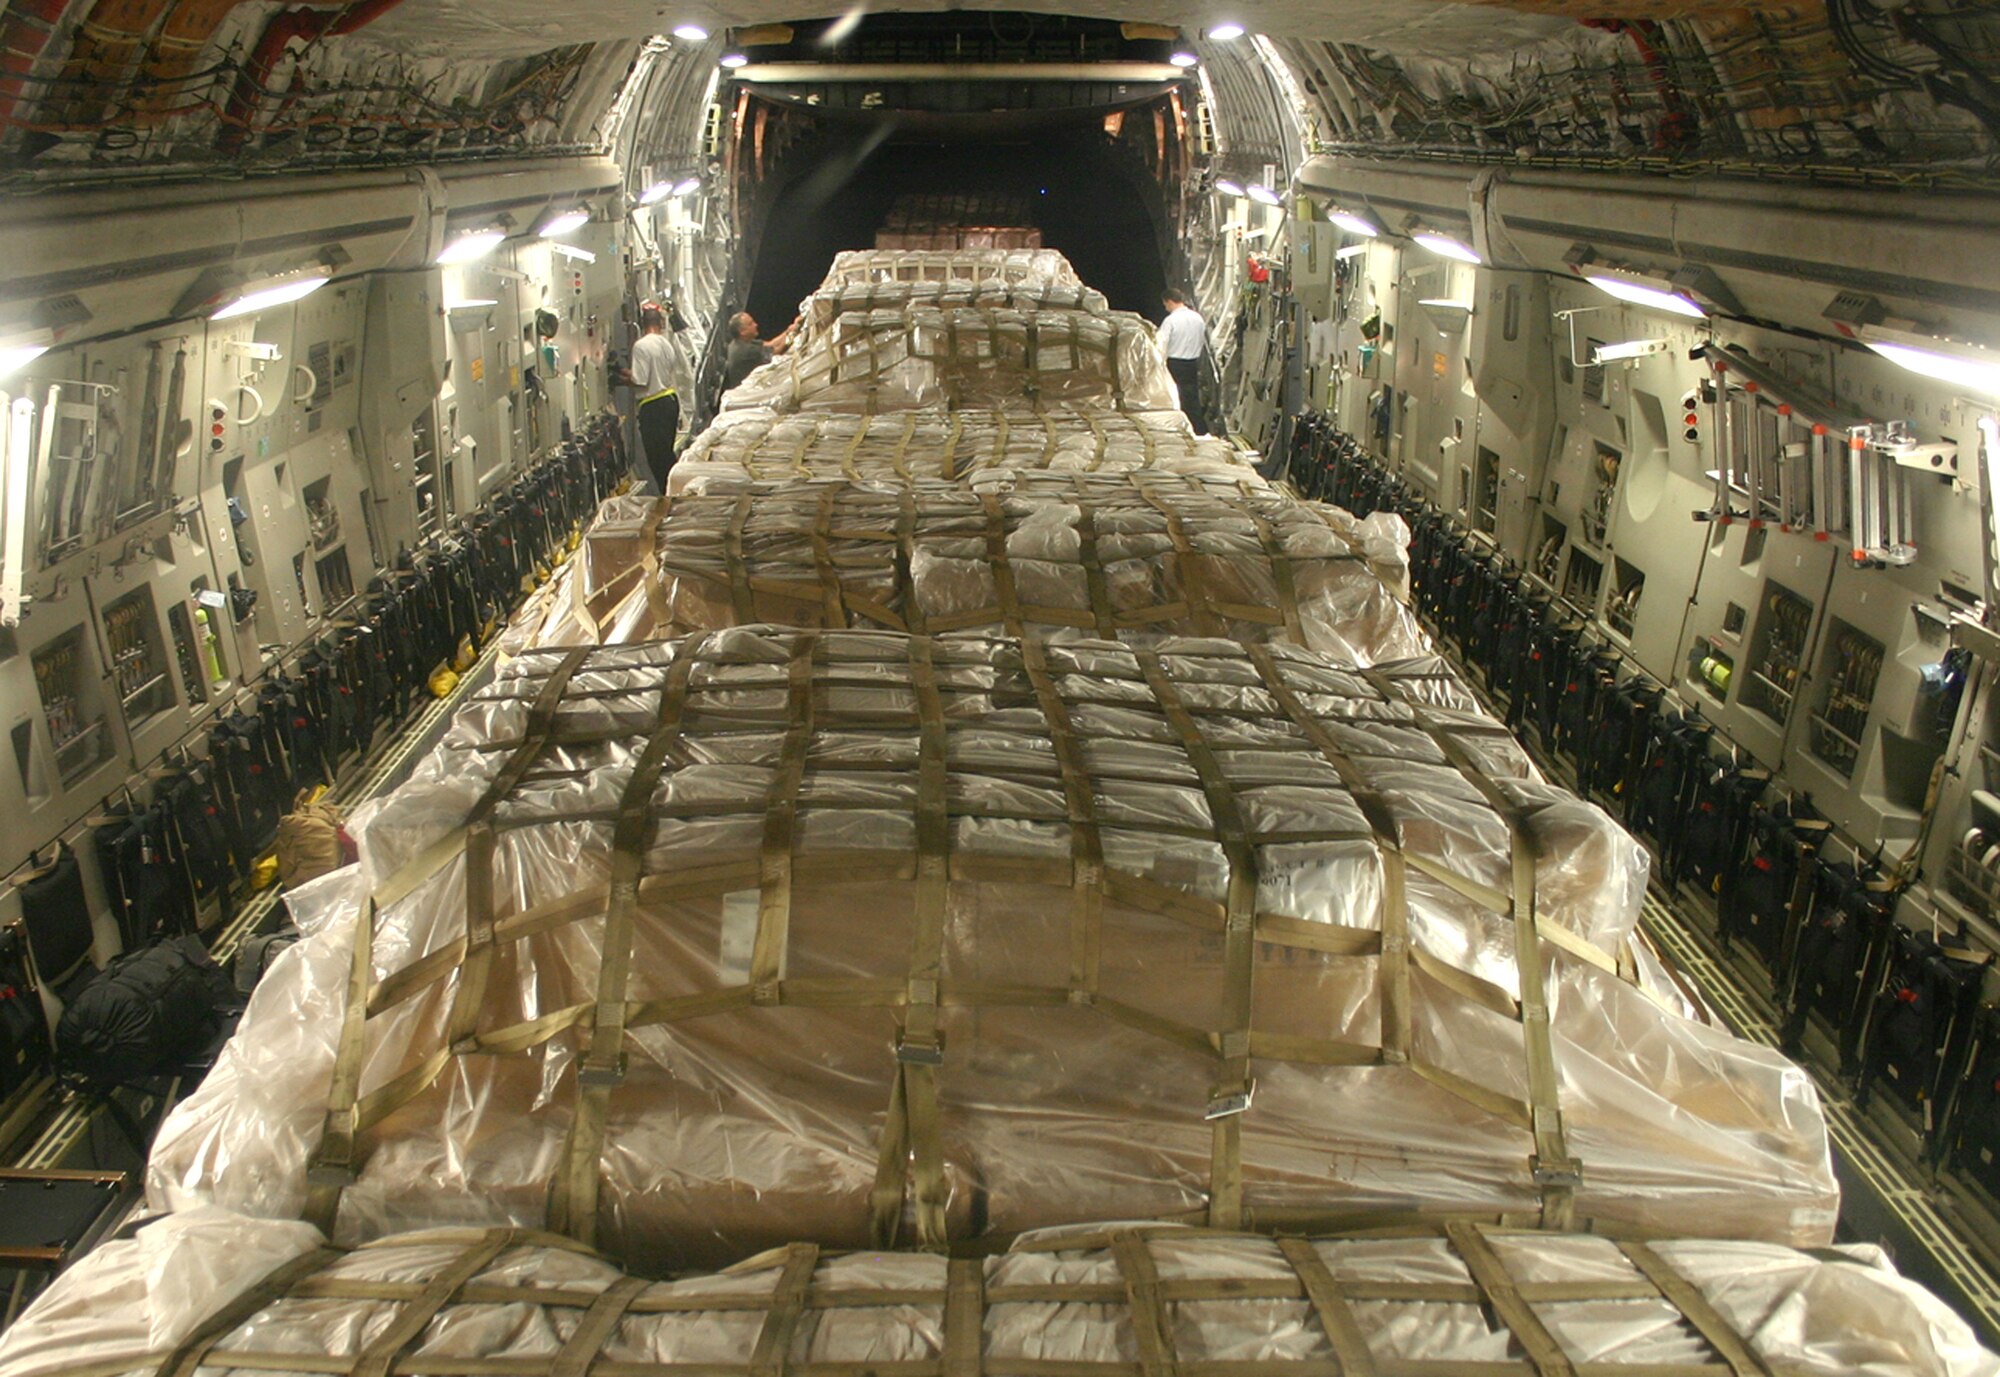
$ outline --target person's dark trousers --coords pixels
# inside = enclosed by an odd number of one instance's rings
[[[1200,358],[1167,358],[1167,366],[1179,392],[1182,409],[1190,421],[1196,435],[1208,434],[1202,415]]]
[[[674,446],[680,419],[680,403],[677,395],[670,391],[642,401],[638,411],[638,423],[647,465],[662,494],[666,491],[666,479],[674,460]]]

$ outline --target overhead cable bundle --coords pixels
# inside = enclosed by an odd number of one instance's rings
[[[344,1243],[449,1221],[549,1226],[648,1270],[727,1262],[776,1243],[935,1245],[1099,1218],[1195,1219],[1215,1226],[1301,1229],[1460,1212],[1553,1225],[1825,1243],[1837,1204],[1825,1129],[1810,1083],[1778,1054],[1694,1021],[1633,929],[1645,886],[1645,854],[1598,809],[1540,781],[1520,749],[1434,658],[1358,671],[1294,647],[1183,639],[1149,647],[749,627],[667,643],[522,654],[466,709],[408,785],[357,818],[364,874],[324,912],[264,981],[214,1074],[168,1118],[148,1168],[151,1202],[315,1219]]]

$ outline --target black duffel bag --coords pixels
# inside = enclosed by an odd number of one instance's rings
[[[68,1003],[57,1025],[57,1065],[62,1074],[95,1083],[124,1083],[148,1076],[203,1051],[213,1040],[235,998],[231,982],[197,937],[185,935],[113,959]]]

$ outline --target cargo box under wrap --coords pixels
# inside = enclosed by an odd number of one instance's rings
[[[818,290],[822,292],[848,286],[873,283],[968,280],[982,281],[996,280],[1008,284],[1080,286],[1081,282],[1067,258],[1059,251],[1047,249],[968,248],[938,251],[852,250],[837,252]]]
[[[514,620],[509,647],[653,640],[754,622],[944,633],[982,630],[1127,638],[1199,633],[1254,641],[1287,640],[1363,665],[1427,654],[1430,645],[1401,596],[1408,590],[1407,527],[1391,513],[1360,520],[1335,507],[1172,475],[1026,476],[1004,491],[977,493],[939,481],[908,485],[822,481],[746,487],[738,493],[607,500],[565,570]]]
[[[830,411],[869,415],[919,409],[996,407],[1039,400],[1145,411],[1174,410],[1179,401],[1150,324],[1133,313],[912,305],[841,313],[786,353],[759,367],[723,396],[723,410]]]
[[[2000,1366],[1959,1317],[1866,1246],[1814,1255],[1768,1244],[1693,1239],[1648,1243],[1455,1225],[1401,1235],[1267,1239],[1189,1229],[1119,1226],[1033,1235],[999,1256],[828,1252],[806,1243],[772,1251],[725,1273],[647,1282],[560,1238],[503,1231],[444,1230],[396,1237],[349,1252],[323,1248],[312,1229],[207,1211],[168,1218],[98,1250],[62,1277],[0,1339],[0,1377],[158,1377],[188,1371],[292,1377],[419,1372],[431,1377],[1028,1377],[1351,1377],[1633,1373],[1635,1377],[1851,1377],[1994,1377]]]
[[[940,1243],[1108,1216],[1293,1228],[1455,1211],[1559,1225],[1824,1243],[1837,1205],[1823,1122],[1809,1081],[1779,1055],[1683,1017],[1660,970],[1630,941],[1645,882],[1644,853],[1598,809],[1540,781],[1518,747],[1434,658],[1358,672],[1293,647],[1171,640],[1154,649],[751,627],[670,643],[525,654],[464,710],[409,784],[357,819],[366,880],[267,976],[217,1069],[165,1124],[148,1170],[152,1203],[313,1218],[350,1241],[447,1221],[546,1224],[650,1270],[732,1260],[775,1243]]]
[[[1048,405],[962,412],[916,411],[869,417],[828,414],[779,415],[768,411],[725,411],[692,444],[668,473],[669,491],[704,491],[751,481],[786,481],[822,478],[895,481],[956,480],[977,489],[1011,482],[1025,473],[1044,471],[1095,473],[1158,472],[1197,476],[1240,485],[1267,487],[1253,466],[1257,456],[1215,438],[1195,436],[1181,412],[1124,412],[1096,408]]]

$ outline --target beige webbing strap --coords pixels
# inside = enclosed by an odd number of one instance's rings
[[[346,1255],[345,1251],[319,1247],[283,1263],[200,1323],[195,1330],[164,1356],[153,1370],[155,1377],[192,1377],[210,1353],[224,1338],[271,1303],[287,1295],[302,1282]],[[144,1364],[137,1360],[120,1364],[116,1372],[137,1371]]]
[[[667,601],[664,581],[660,575],[658,531],[665,518],[671,511],[676,501],[675,495],[663,495],[654,505],[642,527],[637,547],[641,550],[640,570],[643,592],[656,632],[664,634],[671,623],[671,609]],[[615,605],[604,618],[592,620],[596,630],[595,639],[600,641],[617,609]]]
[[[1773,1377],[1773,1368],[1754,1351],[1739,1331],[1713,1306],[1704,1293],[1653,1248],[1636,1240],[1617,1244],[1626,1257],[1701,1336],[1728,1365],[1733,1377]]]
[[[491,1264],[503,1251],[521,1241],[519,1232],[497,1228],[466,1249],[398,1310],[393,1320],[376,1335],[348,1369],[349,1377],[387,1377],[406,1348],[414,1342],[465,1284]]]
[[[1176,1377],[1178,1368],[1172,1330],[1161,1293],[1161,1282],[1146,1240],[1126,1230],[1112,1236],[1112,1253],[1125,1288],[1141,1377]]]
[[[1108,447],[1108,438],[1100,416],[1094,411],[1084,413],[1084,419],[1093,439],[1093,450],[1089,467],[1094,468],[1102,462]]]
[[[1031,400],[1038,398],[1040,390],[1040,358],[1039,323],[1033,316],[1025,317],[1024,326],[1025,347],[1024,394]]]
[[[940,456],[938,477],[947,480],[956,480],[960,475],[958,448],[963,435],[964,417],[962,412],[954,412],[951,416],[947,437]],[[909,422],[910,429],[914,428],[915,420],[913,415]]]
[[[766,1315],[748,1363],[749,1377],[783,1377],[789,1361],[795,1335],[804,1310],[818,1262],[818,1248],[809,1244],[792,1244],[787,1247],[787,1261],[777,1280]]]
[[[766,801],[765,822],[759,849],[759,911],[748,980],[756,1003],[779,1003],[789,940],[792,888],[793,850],[798,798],[814,727],[814,659],[820,643],[817,637],[801,634],[794,639],[788,669],[787,728]]]
[[[1496,1316],[1525,1351],[1538,1377],[1576,1377],[1575,1365],[1523,1295],[1478,1225],[1456,1221],[1445,1224],[1445,1234],[1464,1262],[1474,1282]]]
[[[1108,369],[1114,407],[1122,411],[1126,408],[1126,400],[1123,389],[1122,362],[1124,328],[1122,322],[1111,330],[1108,348]]]
[[[979,1258],[953,1258],[948,1261],[943,1330],[942,1377],[979,1377],[983,1369],[984,1344],[985,1284],[984,1261]]]
[[[1280,611],[1287,636],[1294,644],[1303,646],[1307,644],[1301,628],[1295,573],[1290,557],[1284,550],[1282,541],[1266,519],[1246,503],[1225,500],[1227,505],[1252,523],[1271,570]]]
[[[841,452],[840,467],[843,474],[851,480],[858,480],[863,477],[856,462],[856,456],[869,438],[871,426],[864,420],[857,422],[853,435]]]
[[[847,627],[848,617],[838,570],[833,561],[830,538],[835,500],[839,490],[835,485],[827,485],[818,495],[810,535],[815,567],[821,584],[823,614],[827,628],[838,630]]]
[[[530,709],[522,741],[506,761],[468,817],[465,850],[465,952],[447,1020],[446,1044],[457,1052],[473,1037],[484,1000],[493,956],[495,834],[490,822],[491,811],[514,789],[545,750],[562,697],[588,651],[580,649],[565,656],[543,684]]]
[[[598,1295],[549,1366],[548,1377],[589,1377],[610,1338],[637,1297],[652,1283],[645,1277],[624,1275]]]
[[[594,1023],[576,1073],[578,1105],[565,1148],[565,1164],[554,1185],[550,1209],[551,1227],[587,1243],[595,1242],[600,1160],[610,1093],[625,1077],[626,992],[632,963],[639,886],[654,828],[653,795],[669,756],[682,758],[682,721],[694,662],[706,641],[692,638],[678,642],[662,685],[654,728],[623,789],[613,832],[602,936]]]
[[[1105,881],[1101,832],[1091,778],[1067,708],[1053,680],[1041,641],[1025,637],[1020,643],[1025,670],[1042,711],[1057,759],[1069,821],[1072,871],[1070,991],[1073,1002],[1089,1003],[1097,994],[1101,953],[1101,920]]]
[[[1023,620],[1007,544],[1006,516],[998,497],[990,492],[979,494],[979,501],[986,519],[985,536],[988,559],[995,585],[1001,619],[1009,635],[1025,638],[1028,632]]]
[[[725,533],[724,556],[735,615],[739,624],[749,624],[756,620],[755,600],[749,585],[748,570],[743,551],[744,529],[752,510],[754,495],[747,491],[740,494],[732,511]]]
[[[1410,948],[1405,857],[1392,808],[1330,732],[1308,711],[1284,677],[1275,656],[1267,646],[1253,645],[1246,650],[1265,687],[1279,707],[1331,764],[1362,813],[1373,835],[1382,866],[1383,892],[1379,915],[1381,933],[1379,987],[1382,1003],[1380,1040],[1383,1061],[1397,1064],[1408,1060],[1411,1040]]]
[[[307,1200],[302,1216],[330,1237],[342,1190],[352,1182],[358,1091],[366,1040],[367,995],[372,974],[372,948],[377,909],[375,897],[369,896],[358,919],[343,1016],[328,1094],[328,1106],[321,1140],[307,1167]]]
[[[1313,1244],[1304,1238],[1289,1237],[1278,1239],[1278,1246],[1298,1277],[1337,1359],[1340,1377],[1375,1377],[1376,1367],[1365,1338],[1355,1318],[1344,1290]]]
[[[929,638],[914,637],[908,642],[909,668],[920,730],[916,826],[917,868],[906,1012],[895,1055],[903,1086],[918,1242],[925,1245],[942,1244],[946,1237],[943,1166],[936,1078],[945,1056],[937,1022],[944,928],[949,892],[950,821],[947,812],[948,771],[946,726]]]
[[[1361,676],[1388,700],[1408,702],[1415,722],[1506,825],[1510,834],[1511,884],[1507,915],[1514,932],[1520,1015],[1529,1094],[1528,1106],[1535,1151],[1529,1166],[1543,1200],[1543,1227],[1565,1231],[1574,1226],[1575,1196],[1581,1184],[1582,1164],[1569,1150],[1560,1105],[1560,1079],[1557,1073],[1543,968],[1544,942],[1536,910],[1536,855],[1525,811],[1506,795],[1452,735],[1430,719],[1417,703],[1398,692],[1392,680],[1378,669],[1366,669]]]
[[[1108,640],[1117,639],[1117,623],[1098,549],[1094,510],[1087,502],[1078,500],[1076,529],[1079,540],[1079,555],[1084,571],[1088,596],[1097,634]]]
[[[1241,1124],[1255,1091],[1249,1073],[1254,967],[1254,923],[1258,884],[1256,860],[1235,795],[1201,730],[1155,652],[1141,650],[1134,654],[1157,703],[1179,736],[1202,785],[1214,832],[1228,863],[1222,1029],[1219,1040],[1220,1080],[1211,1090],[1205,1115],[1212,1124],[1209,1226],[1234,1229],[1242,1224]]]
[[[914,582],[911,570],[911,563],[915,542],[916,504],[914,490],[904,486],[897,493],[898,508],[895,526],[895,551],[894,555],[896,588],[903,611],[904,622],[910,634],[924,634],[927,620],[922,601]]]
[[[1150,484],[1139,488],[1143,500],[1161,516],[1175,553],[1182,593],[1198,636],[1220,636],[1226,634],[1213,605],[1205,574],[1204,556],[1194,550],[1179,514]]]

